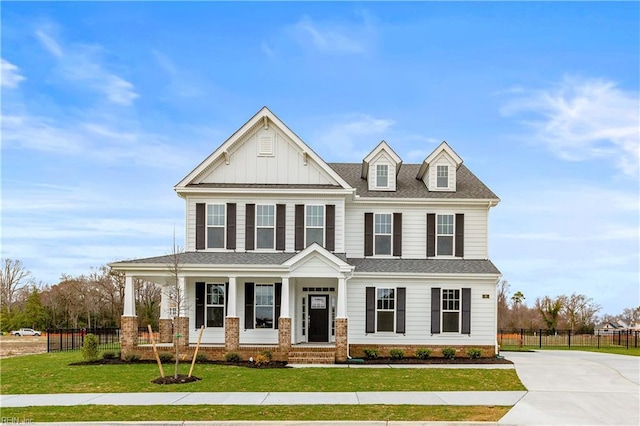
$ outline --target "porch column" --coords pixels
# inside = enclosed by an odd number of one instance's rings
[[[135,301],[135,293],[134,280],[132,276],[127,275],[125,278],[124,306],[123,315],[128,317],[132,316],[136,316]]]
[[[289,305],[290,301],[290,288],[289,277],[282,277],[282,285],[280,307],[280,317],[278,320],[278,338],[279,350],[287,356],[291,346],[292,339],[291,326],[290,309]]]
[[[138,319],[136,315],[135,304],[135,291],[134,280],[132,276],[126,275],[125,280],[124,307],[120,325],[121,329],[120,339],[121,347],[121,356],[124,359],[128,353],[134,351],[138,344]]]
[[[177,313],[177,324],[174,324],[174,330],[177,334],[174,340],[174,344],[185,346],[189,346],[189,312],[186,305],[188,300],[186,290],[186,282],[184,276],[178,276],[178,289],[177,300],[180,308]]]
[[[341,276],[338,280],[338,297],[335,323],[336,333],[335,339],[336,359],[337,362],[346,362],[348,355],[348,320],[346,314],[346,278]]]
[[[338,292],[337,303],[336,318],[346,318],[346,280],[343,276],[338,279]]]
[[[169,286],[162,286],[161,293],[161,305],[159,323],[160,343],[171,343],[173,340],[173,321],[170,315],[170,297],[169,293],[170,289]]]
[[[225,351],[236,351],[239,347],[239,318],[237,315],[237,310],[236,306],[237,300],[237,281],[235,276],[228,277],[229,281],[227,299],[227,315],[225,319]]]

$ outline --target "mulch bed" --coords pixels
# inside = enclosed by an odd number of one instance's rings
[[[410,358],[396,359],[381,357],[376,359],[364,359],[364,364],[446,364],[451,364],[456,365],[463,364],[513,364],[512,362],[503,358],[479,358],[475,359],[465,358],[460,358],[450,359],[437,357],[424,359]]]
[[[160,377],[156,379],[152,380],[152,383],[165,385],[176,384],[181,384],[193,382],[197,381],[202,379],[195,376],[179,375],[178,374],[177,378],[172,375],[164,377]]]
[[[232,362],[207,360],[208,361],[196,361],[196,364],[212,364],[221,365],[240,366],[250,368],[270,369],[277,368],[291,368],[286,361],[271,361],[267,363],[257,364],[255,362],[245,361]],[[101,365],[117,365],[140,364],[157,364],[156,360],[148,360],[126,361],[127,360],[117,359],[100,359],[92,361],[82,361],[70,363],[69,365],[74,366]],[[172,362],[169,364],[173,364],[173,360]]]

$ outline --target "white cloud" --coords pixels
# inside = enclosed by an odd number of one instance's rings
[[[52,55],[58,58],[63,57],[64,53],[62,48],[58,42],[51,36],[46,33],[44,29],[36,30],[36,36],[45,49]]]
[[[1,86],[13,89],[13,88],[17,88],[20,82],[26,79],[23,75],[21,75],[17,66],[9,62],[2,58],[1,61]]]
[[[287,30],[297,42],[304,46],[308,46],[326,53],[347,53],[360,54],[366,52],[375,36],[375,32],[374,27],[367,15],[363,14],[360,22],[337,23],[339,22],[322,22],[314,21],[310,16],[304,16]]]
[[[624,174],[632,177],[637,176],[640,157],[640,101],[638,93],[621,90],[614,82],[601,79],[584,79],[566,76],[561,83],[554,87],[537,90],[525,90],[520,88],[513,93],[519,96],[506,104],[501,111],[506,116],[529,114],[522,122],[534,131],[530,138],[533,143],[542,143],[552,152],[560,158],[571,161],[576,161],[606,159],[612,161]]]

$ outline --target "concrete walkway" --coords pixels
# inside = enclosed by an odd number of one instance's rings
[[[640,357],[576,351],[561,351],[543,350],[532,353],[505,352],[505,357],[515,363],[517,373],[528,390],[527,394],[499,421],[503,425],[640,425]]]

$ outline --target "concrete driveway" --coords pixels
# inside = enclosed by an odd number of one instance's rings
[[[529,391],[498,423],[503,425],[640,425],[640,357],[576,351],[560,351],[545,350],[531,353],[503,352],[506,358],[514,362],[518,375]]]

